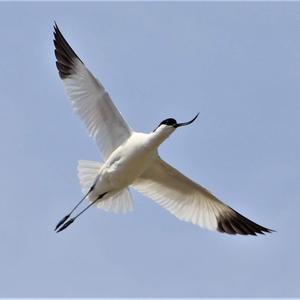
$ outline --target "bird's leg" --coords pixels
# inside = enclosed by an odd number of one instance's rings
[[[74,207],[70,212],[70,213],[63,218],[59,221],[55,228],[55,231],[61,226],[69,219],[71,215],[74,211],[86,198],[92,191],[94,188],[95,186],[94,183],[86,194]]]
[[[77,218],[83,213],[90,207],[93,205],[107,194],[107,193],[107,192],[100,195],[91,203],[84,209],[80,212],[74,217],[70,219],[70,220],[63,224],[63,226],[58,229],[57,232],[57,233],[62,231],[68,227],[68,226],[74,222],[76,218]]]

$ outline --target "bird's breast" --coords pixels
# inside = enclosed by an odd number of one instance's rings
[[[146,170],[153,162],[157,158],[157,154],[156,149],[147,146],[147,144],[141,139],[134,139],[128,141],[123,145],[116,149],[107,160],[104,165],[101,172],[100,180],[104,180],[109,183],[111,189],[121,189],[128,186]]]

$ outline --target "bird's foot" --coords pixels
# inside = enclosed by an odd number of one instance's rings
[[[64,230],[65,229],[74,222],[75,218],[73,218],[71,219],[65,223],[64,223],[62,227],[59,228],[56,232],[58,233]]]
[[[61,226],[69,219],[70,215],[71,214],[67,215],[62,219],[61,219],[57,225],[56,224],[55,231]]]

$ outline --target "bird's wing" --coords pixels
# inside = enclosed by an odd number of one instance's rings
[[[205,228],[231,234],[256,235],[256,233],[272,232],[272,230],[261,226],[246,218],[219,200],[207,190],[194,182],[182,174],[174,168],[158,157],[154,164],[148,169],[134,182],[133,187],[140,192],[151,198],[168,210],[178,218],[185,221],[191,222]]]
[[[100,82],[93,76],[67,42],[55,23],[54,30],[54,42],[55,48],[56,64],[60,77],[63,81],[67,93],[71,100],[73,107],[85,124],[91,136],[95,139],[97,144],[106,159],[111,152],[128,139],[132,131],[125,121]]]

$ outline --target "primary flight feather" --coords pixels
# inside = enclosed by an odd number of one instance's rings
[[[133,203],[129,188],[132,187],[152,199],[165,208],[181,220],[187,221],[207,229],[233,234],[254,235],[273,231],[246,218],[218,199],[210,192],[184,175],[161,159],[158,153],[158,148],[177,128],[191,124],[196,119],[198,114],[190,122],[178,123],[175,119],[170,118],[163,121],[150,133],[141,133],[133,131],[128,125],[112,101],[109,95],[102,85],[87,68],[65,39],[55,23],[54,30],[54,39],[56,62],[57,68],[73,107],[85,124],[89,133],[96,142],[104,158],[104,162],[79,161],[78,170],[80,182],[85,195],[81,200],[57,225],[55,229],[59,232],[65,229],[80,215],[91,206],[95,205],[107,211],[116,212],[127,212],[133,209]],[[91,203],[73,218],[70,217],[84,199],[88,199]]]

